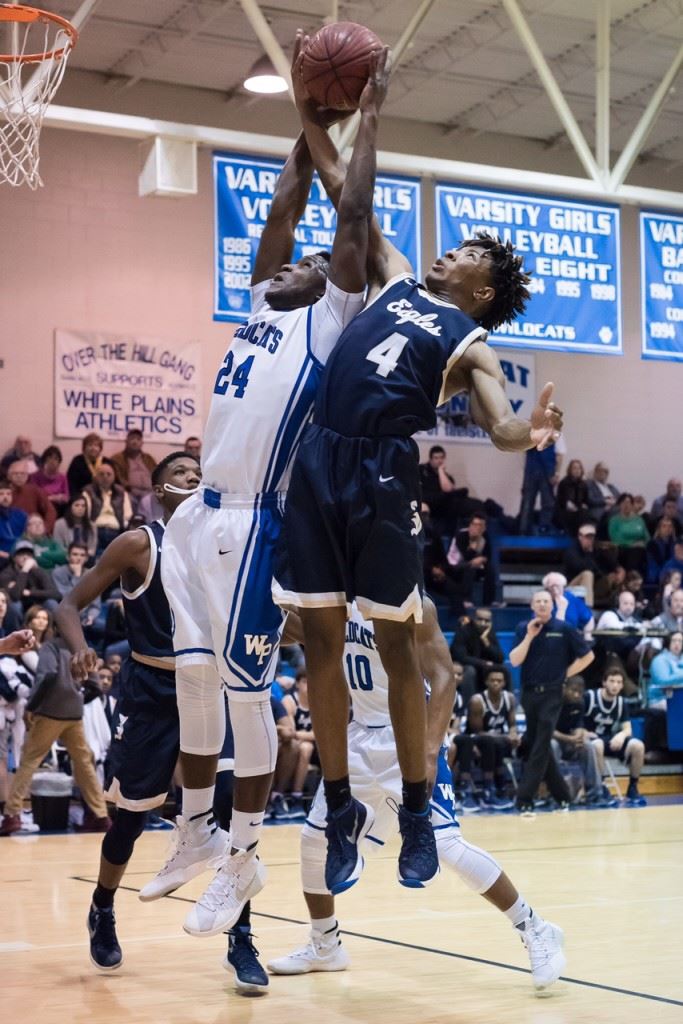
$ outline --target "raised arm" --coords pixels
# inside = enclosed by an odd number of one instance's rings
[[[439,625],[435,605],[426,597],[423,608],[423,622],[418,626],[417,633],[420,663],[422,674],[429,682],[431,691],[427,711],[427,758],[428,778],[433,783],[436,773],[436,764],[439,751],[444,741],[453,710],[456,688],[453,667],[448,647]]]
[[[271,206],[258,247],[251,280],[252,286],[272,278],[282,266],[291,260],[295,238],[294,232],[307,204],[313,176],[313,164],[303,131],[299,136],[281,172],[275,189]]]
[[[455,367],[453,377],[449,378],[446,398],[461,389],[469,392],[471,414],[474,421],[488,433],[497,448],[504,451],[523,451],[534,447],[541,450],[558,439],[562,426],[562,413],[552,400],[554,386],[551,382],[544,386],[530,420],[523,420],[515,415],[505,391],[505,380],[497,355],[488,345],[482,342],[473,342],[465,352]]]

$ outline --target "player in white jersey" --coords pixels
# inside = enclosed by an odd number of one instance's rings
[[[332,175],[324,173],[323,183],[339,211],[332,254],[314,254],[291,265],[295,226],[305,209],[314,169],[303,133],[280,175],[252,274],[253,311],[247,323],[238,329],[216,377],[202,452],[203,487],[183,504],[164,539],[163,580],[173,614],[183,791],[183,816],[171,854],[151,885],[156,896],[163,896],[196,875],[200,866],[214,866],[207,838],[218,756],[224,735],[223,685],[228,695],[235,746],[235,778],[231,844],[207,890],[185,918],[184,929],[192,935],[212,935],[232,927],[246,901],[263,887],[265,873],[255,853],[277,756],[277,737],[269,700],[284,615],[270,597],[273,554],[279,534],[290,467],[302,431],[310,416],[319,373],[342,331],[362,306],[369,221],[372,211],[378,114],[387,89],[386,51],[374,56],[369,79],[360,101],[361,124],[347,173],[340,160]]]
[[[418,626],[418,647],[421,667],[429,688],[428,721],[428,762],[432,781],[431,818],[440,862],[451,868],[469,888],[480,894],[508,917],[528,951],[535,988],[542,989],[556,982],[565,966],[562,929],[541,918],[532,910],[491,855],[463,840],[454,809],[454,795],[443,742],[455,696],[455,682],[448,647],[439,627],[434,604],[425,597],[422,624]],[[348,750],[351,782],[359,798],[374,811],[374,822],[365,841],[369,849],[381,848],[387,836],[398,832],[397,809],[401,796],[401,772],[396,760],[395,743],[389,712],[389,681],[376,648],[373,623],[364,620],[355,606],[347,627],[344,651],[344,668],[354,715],[348,729]],[[341,940],[334,909],[334,898],[325,885],[326,838],[325,831],[327,808],[322,784],[317,792],[301,835],[301,861],[302,883],[312,925],[307,945],[267,964],[274,974],[300,974],[315,971],[339,971],[347,968],[350,960]],[[302,636],[299,618],[291,614],[284,630],[294,641]]]

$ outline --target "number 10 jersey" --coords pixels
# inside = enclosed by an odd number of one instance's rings
[[[348,325],[328,361],[322,377],[315,404],[314,422],[346,437],[410,436],[416,432],[433,428],[436,422],[435,409],[445,401],[447,375],[468,346],[475,340],[486,340],[487,331],[455,306],[440,299],[409,275],[401,275],[390,280],[372,302]]]

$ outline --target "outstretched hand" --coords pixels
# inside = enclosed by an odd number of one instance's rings
[[[373,51],[370,56],[370,60],[368,80],[359,100],[359,108],[361,112],[370,111],[379,111],[386,97],[389,83],[390,73],[389,48],[385,46],[380,50]]]
[[[530,435],[536,449],[540,451],[557,441],[561,433],[563,424],[563,413],[552,400],[554,389],[554,383],[547,383],[542,390],[536,406],[530,417],[531,427]]]

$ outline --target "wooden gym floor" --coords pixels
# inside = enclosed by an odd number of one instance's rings
[[[395,880],[395,844],[368,863],[362,881],[336,904],[353,966],[345,973],[272,978],[268,996],[252,999],[237,996],[221,966],[226,944],[224,936],[201,940],[185,935],[180,927],[190,898],[200,893],[208,875],[157,903],[141,904],[135,892],[162,861],[169,833],[146,833],[140,840],[117,900],[118,933],[125,954],[121,970],[100,975],[89,963],[85,919],[99,854],[99,836],[14,837],[0,840],[0,945],[3,1020],[34,1024],[130,1024],[162,1021],[166,1024],[279,1024],[309,1020],[316,1024],[521,1024],[626,1024],[650,1019],[662,1024],[683,1022],[683,807],[679,805],[540,816],[531,821],[505,816],[469,817],[464,822],[465,837],[493,852],[534,907],[565,929],[568,958],[567,976],[543,997],[535,996],[528,977],[526,954],[506,919],[447,872],[426,892],[405,891]],[[297,826],[267,827],[261,846],[270,882],[255,902],[253,926],[264,962],[306,940],[305,909],[299,890]]]

